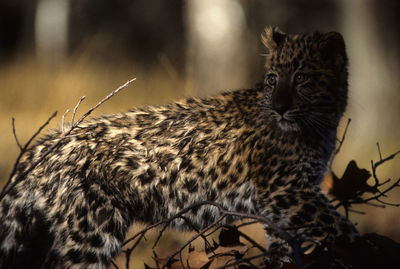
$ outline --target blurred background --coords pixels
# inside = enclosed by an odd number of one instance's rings
[[[60,125],[62,113],[73,107],[83,94],[87,97],[78,110],[83,113],[111,91],[132,78],[137,78],[133,85],[123,91],[95,111],[94,115],[123,111],[135,106],[151,104],[162,104],[187,96],[202,96],[216,93],[222,90],[251,87],[261,80],[263,73],[262,47],[260,41],[260,34],[266,25],[275,25],[287,33],[338,31],[344,35],[350,60],[350,101],[345,117],[353,119],[343,146],[334,163],[334,171],[340,176],[350,160],[355,159],[360,167],[370,169],[370,161],[379,159],[376,142],[380,142],[382,154],[386,156],[400,149],[400,60],[400,0],[297,0],[119,0],[0,0],[0,185],[4,185],[19,151],[12,135],[11,118],[15,117],[17,135],[23,144],[54,111],[60,112],[49,127],[55,128]],[[351,214],[362,232],[376,232],[400,241],[400,207],[385,208],[357,207],[367,215]],[[394,160],[383,165],[378,171],[378,176],[383,179],[400,177],[400,155]],[[167,236],[162,248],[172,249],[180,240],[176,234]],[[389,193],[388,202],[400,202],[400,191]],[[147,256],[138,250],[135,256]],[[341,124],[340,133],[344,130],[345,124]]]

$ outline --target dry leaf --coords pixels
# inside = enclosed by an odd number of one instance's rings
[[[238,259],[242,258],[250,248],[250,246],[244,245],[236,245],[238,246],[227,247],[219,246],[214,252],[209,254],[209,257],[212,262],[209,268],[211,269],[214,268],[218,268],[224,266],[225,266],[230,263],[232,263]],[[232,266],[230,267],[225,267],[228,268],[238,268],[238,266]]]
[[[332,174],[333,179],[332,186],[328,192],[341,201],[347,201],[350,199],[355,198],[366,192],[375,193],[377,192],[377,188],[369,185],[366,181],[372,176],[368,170],[359,168],[354,160],[349,162],[349,163],[343,175],[340,179],[333,173]]]
[[[207,255],[204,251],[200,252],[197,251],[193,251],[189,253],[188,262],[189,265],[191,269],[199,269],[203,267],[203,268],[208,264],[206,263],[210,263],[210,261]]]

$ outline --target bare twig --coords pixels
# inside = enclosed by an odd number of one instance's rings
[[[87,96],[82,96],[76,105],[73,111],[71,122],[71,125],[74,125],[74,121],[76,113],[77,110],[81,103],[86,97]]]
[[[249,265],[253,267],[251,268],[257,268],[257,267],[250,263],[250,261],[256,259],[264,257],[269,254],[267,253],[269,252],[265,252],[260,254],[259,254],[246,258],[239,259],[233,260],[229,263],[227,263],[223,266],[215,268],[217,269],[221,269],[230,268],[236,265]]]
[[[12,128],[14,137],[18,147],[19,147],[20,151],[24,150],[23,149],[23,148],[20,143],[17,137],[15,129],[15,120],[13,116],[12,118]]]
[[[379,142],[375,143],[377,144],[378,152],[380,157],[380,161],[382,161],[382,156],[380,147]]]
[[[112,260],[111,263],[114,267],[114,268],[119,269],[119,268],[116,263]]]
[[[40,127],[28,141],[24,147],[25,152],[27,150],[29,146],[32,142],[41,132],[50,122],[57,114],[57,111],[55,111],[41,127],[40,125]]]
[[[385,208],[386,206],[385,205],[377,204],[370,202],[366,202],[367,205],[379,208]]]
[[[168,256],[167,260],[163,266],[162,265],[162,269],[166,267],[176,255],[180,253],[190,244],[195,240],[202,234],[204,235],[205,232],[213,227],[223,220],[226,217],[223,215],[221,215],[218,219],[203,229],[198,233],[197,233],[191,238],[187,241],[180,247],[170,255]]]
[[[16,172],[18,166],[23,155],[27,150],[30,144],[43,129],[44,127],[48,125],[51,120],[57,115],[57,111],[51,115],[43,125],[39,127],[39,128],[34,134],[28,141],[22,149],[19,154],[15,162],[11,173],[9,177],[0,194],[0,202],[8,192],[18,183],[17,180],[18,178],[14,180],[14,181],[10,186],[12,179]]]
[[[74,125],[75,126],[77,126],[88,116],[96,109],[101,105],[112,97],[120,91],[128,86],[134,81],[137,79],[135,78],[128,81],[123,85],[119,87],[104,98],[98,103],[93,107],[88,110]]]
[[[164,224],[164,225],[161,230],[158,234],[158,235],[152,247],[154,249],[157,245],[163,234],[168,227],[169,225],[169,223],[168,223]]]
[[[348,208],[348,211],[354,213],[360,214],[361,215],[365,215],[366,213],[367,212],[355,210],[351,208]]]
[[[241,236],[249,242],[255,247],[259,249],[259,250],[263,252],[267,252],[266,249],[259,244],[250,237],[244,233],[238,230],[239,235]]]
[[[376,171],[379,166],[388,161],[392,159],[398,154],[400,153],[400,150],[394,153],[383,159],[381,154],[379,145],[377,142],[379,154],[380,155],[380,159],[379,161],[375,163],[371,160],[371,164],[373,175],[374,178],[377,185],[378,186],[384,185],[382,184],[383,183],[379,184],[379,180],[376,174]]]
[[[341,139],[337,139],[338,143],[336,149],[330,158],[329,162],[328,163],[328,167],[331,168],[332,166],[333,161],[336,156],[340,151],[345,139],[348,129],[349,126],[351,121],[351,117],[350,119],[349,117],[347,122],[342,136]]]
[[[396,181],[386,189],[378,194],[374,196],[366,198],[367,199],[357,200],[353,200],[349,202],[352,204],[369,204],[367,203],[374,200],[387,205],[396,206],[400,206],[400,204],[391,204],[381,201],[380,198],[390,191],[396,187],[400,187],[400,178]]]
[[[237,229],[238,228],[254,224],[259,223],[258,221],[250,221],[246,222],[243,222],[236,225]]]
[[[165,221],[165,220],[158,222],[154,224],[150,225],[138,232],[134,235],[125,241],[122,245],[123,246],[127,245],[127,244],[143,234],[144,234],[148,231],[166,222]]]
[[[194,231],[198,233],[199,231],[200,230],[196,227],[195,226],[190,220],[190,219],[183,216],[180,216],[180,218],[182,218],[188,226],[194,230]],[[208,240],[206,237],[206,236],[203,235],[201,236],[205,243],[205,246],[211,249],[213,253],[212,245]]]
[[[61,130],[63,134],[65,131],[65,117],[69,112],[71,110],[67,109],[63,115],[62,117],[62,121]]]

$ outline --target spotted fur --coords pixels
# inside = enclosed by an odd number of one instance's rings
[[[129,226],[134,222],[154,223],[171,216],[193,203],[206,200],[215,201],[230,210],[257,214],[269,218],[283,229],[290,228],[289,232],[300,240],[321,243],[342,236],[352,237],[358,233],[351,223],[335,211],[321,191],[319,185],[327,168],[327,163],[335,146],[336,129],[347,102],[347,60],[342,36],[337,33],[302,35],[287,35],[274,28],[267,28],[261,39],[267,48],[265,81],[256,88],[229,92],[203,99],[191,98],[164,106],[150,106],[121,113],[92,119],[84,122],[67,137],[61,140],[59,146],[50,154],[5,196],[0,205],[0,268],[51,268],[55,266],[62,268],[107,268],[112,260],[119,252]],[[24,155],[18,167],[16,177],[42,156],[45,151],[60,139],[61,131],[56,131],[44,137]],[[291,250],[270,228],[266,227],[271,268],[290,260]],[[218,212],[210,205],[188,212],[187,216],[197,228],[204,227],[218,218]],[[187,228],[182,220],[178,218],[171,226],[182,229]]]

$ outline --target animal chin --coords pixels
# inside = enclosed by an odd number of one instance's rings
[[[289,132],[295,132],[300,130],[299,126],[297,122],[291,119],[286,118],[285,115],[281,116],[282,115],[278,115],[276,118],[277,124],[282,131]]]

